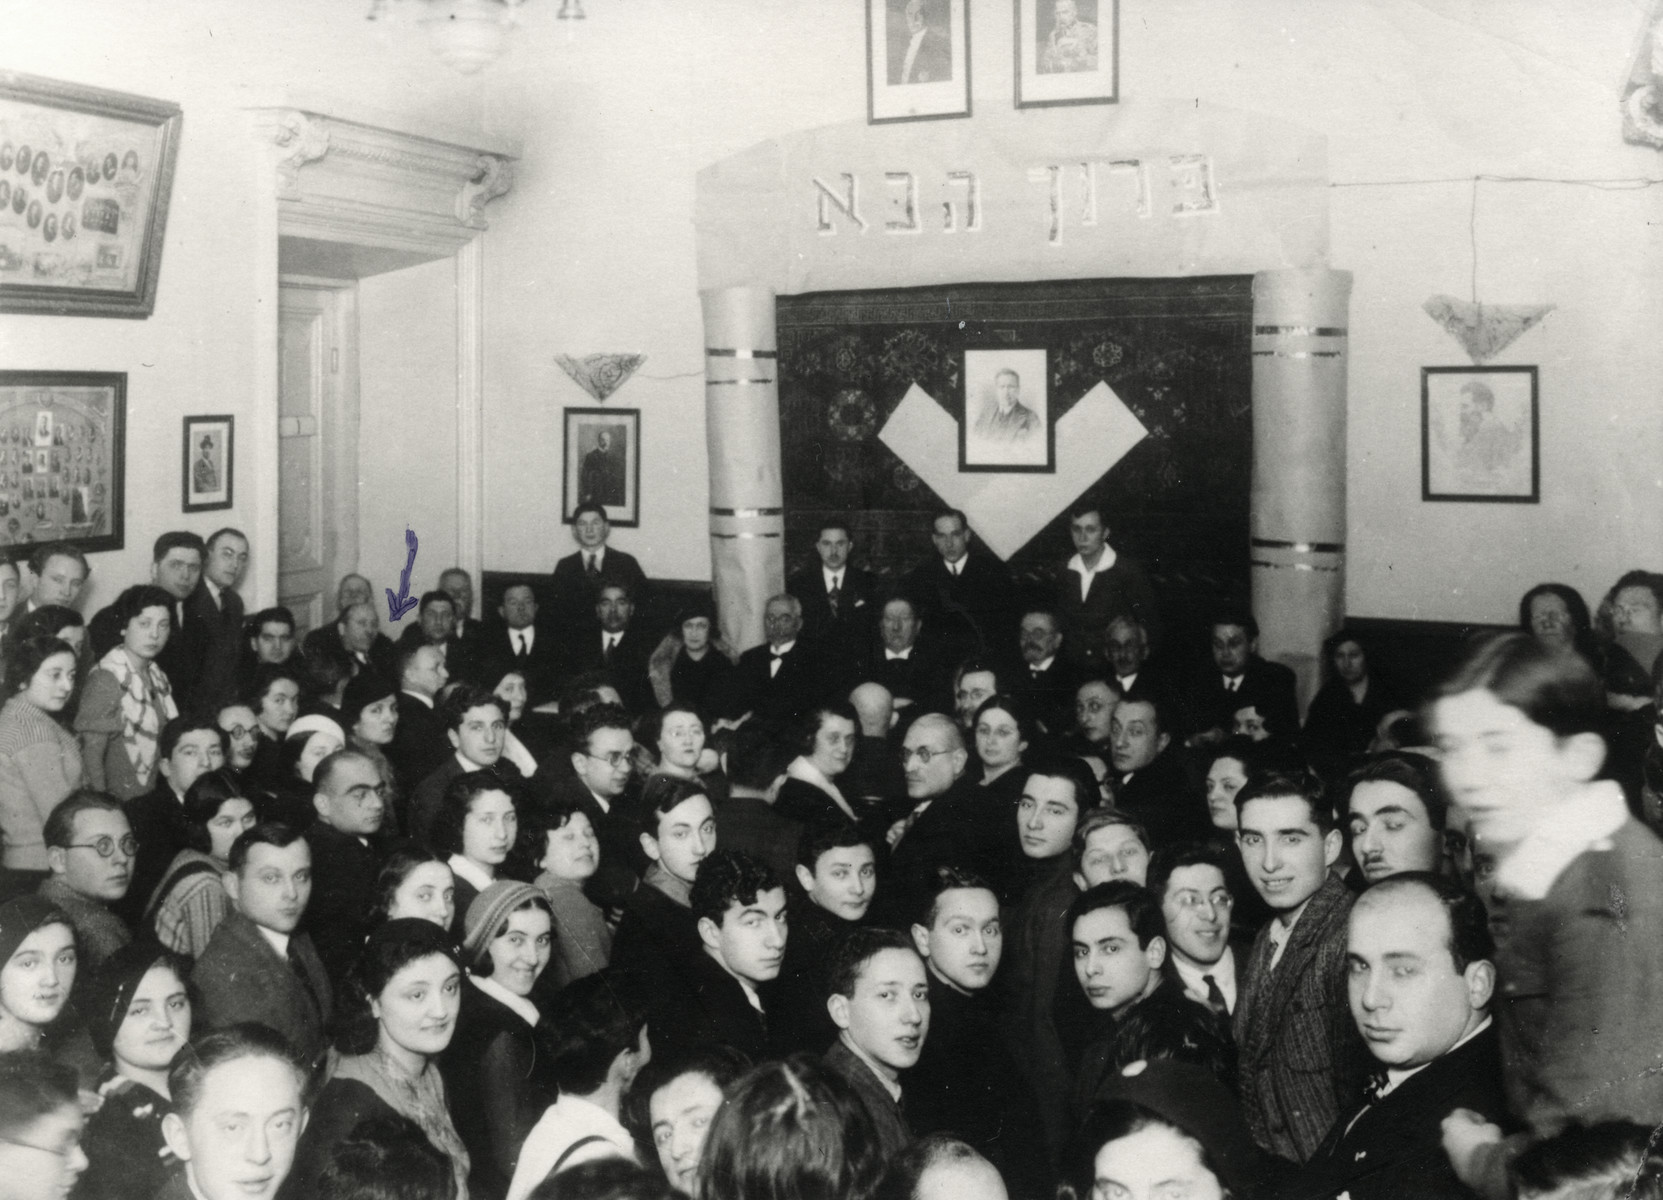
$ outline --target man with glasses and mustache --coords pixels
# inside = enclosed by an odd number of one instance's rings
[[[119,801],[92,789],[78,789],[58,804],[48,817],[43,830],[50,876],[36,889],[41,897],[63,909],[73,924],[85,972],[97,970],[113,954],[132,940],[128,926],[108,907],[128,894],[138,845]]]
[[[1010,814],[1002,811],[998,801],[964,775],[969,758],[961,731],[950,717],[930,712],[917,718],[904,736],[901,755],[910,812],[892,825],[885,836],[891,848],[892,889],[881,889],[874,907],[874,920],[905,931],[927,898],[928,881],[938,867],[951,865],[976,872],[989,882],[1003,900],[1011,863],[1016,862],[1016,825]]]

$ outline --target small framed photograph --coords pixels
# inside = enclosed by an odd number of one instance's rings
[[[965,349],[961,377],[963,389],[959,444],[959,470],[966,472],[1000,472],[1053,473],[1055,469],[1054,426],[1049,407],[1048,351],[1041,348]]]
[[[18,546],[36,542],[67,541],[88,553],[124,547],[124,474],[126,373],[0,371],[0,545]]]
[[[1118,0],[1015,0],[1015,101],[1018,108],[1079,104],[1117,103],[1118,99]]]
[[[612,526],[633,527],[639,525],[640,409],[574,408],[564,410],[564,463],[562,521],[571,524],[575,508],[584,502],[602,504]]]
[[[177,104],[0,70],[0,312],[143,318],[153,311],[182,118]]]
[[[966,0],[866,0],[869,124],[971,115],[969,41]]]
[[[1539,503],[1538,369],[1534,366],[1511,367],[1428,367],[1422,369],[1423,501]]]
[[[183,511],[188,513],[230,509],[233,504],[233,474],[234,470],[233,417],[229,415],[191,416],[184,418],[183,479]]]

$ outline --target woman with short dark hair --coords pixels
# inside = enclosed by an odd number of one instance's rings
[[[174,599],[169,593],[154,585],[139,585],[122,592],[113,607],[119,622],[120,640],[100,661],[89,675],[74,724],[80,739],[87,784],[124,801],[146,794],[154,785],[157,773],[158,741],[163,726],[178,714],[169,679],[155,660],[167,644],[172,630]]]

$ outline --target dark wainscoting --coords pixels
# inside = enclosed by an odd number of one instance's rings
[[[1473,641],[1497,633],[1512,631],[1516,627],[1474,623],[1350,617],[1345,626],[1363,639],[1370,653],[1372,668],[1386,676],[1408,697],[1420,699],[1457,665]]]

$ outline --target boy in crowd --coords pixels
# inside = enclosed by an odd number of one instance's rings
[[[870,908],[876,885],[876,857],[873,841],[853,824],[810,826],[799,843],[795,877],[802,890],[791,914],[791,931],[777,989],[778,1032],[780,1049],[822,1054],[838,1036],[825,1004],[830,959],[845,938],[861,924]]]
[[[1003,938],[998,897],[982,878],[950,866],[936,871],[927,907],[911,927],[912,940],[927,967],[930,1008],[930,1033],[908,1078],[907,1118],[918,1136],[950,1133],[963,1139],[995,1163],[1015,1196],[1037,1196],[1047,1191],[1048,1169],[1045,1138],[1033,1095],[1001,1036],[991,986],[1001,962]]]
[[[840,1035],[824,1057],[825,1065],[852,1086],[871,1116],[882,1156],[887,1159],[908,1147],[914,1138],[901,1106],[902,1090],[901,1073],[916,1065],[928,1034],[930,1015],[929,987],[925,965],[906,934],[884,929],[859,929],[846,939],[831,963],[827,1008]]]

